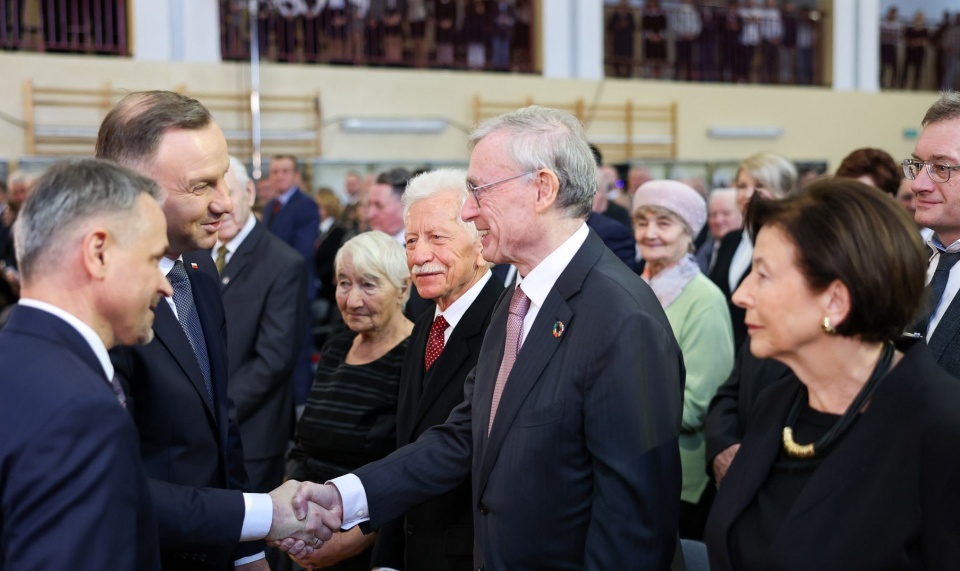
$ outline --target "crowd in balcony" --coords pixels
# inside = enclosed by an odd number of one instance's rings
[[[24,0],[2,1],[0,5],[0,50],[27,50],[41,52],[86,53],[124,55],[128,54],[126,1],[121,0],[100,0],[95,2],[76,0],[38,0],[34,3],[28,3]]]
[[[458,68],[499,71],[532,71],[531,30],[532,6],[528,0],[259,0],[256,17],[257,45],[261,59],[288,62],[409,67]],[[245,60],[250,58],[250,17],[247,0],[223,0],[221,4],[222,16],[222,53],[226,60]]]
[[[960,69],[960,12],[953,14],[944,10],[941,21],[929,25],[923,11],[917,10],[909,20],[904,20],[896,7],[890,7],[886,13],[880,25],[880,83],[883,88],[918,89],[957,89]]]
[[[765,0],[761,6],[756,0],[731,1],[724,6],[717,6],[715,1],[687,0],[661,5],[660,0],[646,0],[641,7],[629,0],[621,0],[607,8],[608,74],[618,77],[669,78],[688,81],[696,81],[809,85],[821,82],[816,56],[820,34],[821,13],[806,6],[789,1]]]

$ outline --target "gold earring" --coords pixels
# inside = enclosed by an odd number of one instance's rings
[[[823,330],[825,334],[830,335],[836,335],[836,329],[832,326],[829,316],[824,317],[821,325]]]

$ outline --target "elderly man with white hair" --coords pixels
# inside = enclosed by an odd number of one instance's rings
[[[721,240],[725,235],[731,231],[739,229],[742,225],[742,214],[736,204],[736,190],[731,188],[719,188],[710,193],[708,205],[708,216],[707,223],[710,235],[697,250],[695,256],[698,264],[704,274],[709,274],[716,262]]]

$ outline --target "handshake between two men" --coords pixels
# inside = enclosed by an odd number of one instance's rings
[[[328,484],[323,485],[310,482],[299,482],[295,480],[289,480],[269,493],[273,504],[273,516],[271,528],[266,538],[268,545],[278,548],[297,558],[301,558],[309,555],[332,538],[334,533],[340,529],[343,513],[342,503],[339,492],[335,486]]]
[[[278,548],[298,558],[310,555],[314,549],[318,549],[340,529],[343,517],[343,508],[340,493],[334,485],[289,480],[269,493],[274,505],[273,520],[270,531],[266,538],[268,545]]]

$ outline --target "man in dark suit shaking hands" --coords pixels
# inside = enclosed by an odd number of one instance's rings
[[[226,140],[206,108],[195,100],[171,92],[157,91],[129,94],[110,111],[101,126],[96,147],[97,156],[123,164],[157,181],[167,194],[163,209],[167,225],[168,248],[158,265],[172,283],[174,296],[156,307],[155,339],[145,346],[116,348],[110,358],[129,392],[129,409],[139,430],[141,452],[158,521],[163,569],[191,570],[266,569],[259,538],[284,538],[296,533],[303,542],[317,545],[331,534],[316,529],[320,512],[300,522],[294,517],[289,501],[297,485],[290,482],[268,494],[243,493],[249,490],[237,426],[228,403],[224,314],[217,272],[207,250],[215,244],[223,215],[233,210],[223,175],[229,167]]]
[[[164,217],[159,204],[164,194],[153,181],[110,163],[92,160],[55,165],[42,179],[21,212],[15,229],[23,296],[0,335],[0,434],[0,570],[33,571],[51,567],[51,550],[69,566],[130,571],[158,569],[158,539],[151,501],[138,447],[137,432],[126,411],[107,351],[116,344],[149,343],[155,307],[173,292],[157,265],[167,246]]]
[[[441,169],[421,174],[409,181],[403,196],[407,259],[412,278],[423,298],[435,302],[434,311],[424,312],[415,324],[402,369],[397,414],[398,448],[414,441],[427,429],[444,422],[453,408],[463,401],[464,380],[477,363],[482,342],[495,304],[503,292],[503,284],[489,269],[481,254],[480,236],[473,222],[464,222],[459,215],[463,205],[470,197],[465,185],[466,171],[455,169]],[[473,530],[470,480],[467,479],[453,490],[408,511],[404,518],[380,529],[372,566],[396,566],[403,569],[472,570]]]
[[[680,351],[656,296],[585,225],[596,186],[596,167],[579,122],[567,112],[530,106],[484,122],[473,131],[467,181],[473,197],[464,204],[462,218],[477,224],[486,260],[517,266],[519,286],[508,289],[495,309],[474,371],[467,378],[464,400],[443,424],[427,430],[416,442],[327,485],[303,484],[295,500],[301,510],[307,498],[334,508],[343,503],[345,527],[361,523],[375,529],[427,499],[446,492],[472,476],[472,506],[475,531],[474,566],[485,569],[667,569],[675,553],[681,479],[678,446],[684,372]]]

